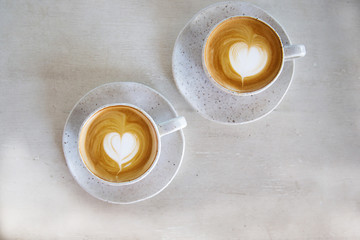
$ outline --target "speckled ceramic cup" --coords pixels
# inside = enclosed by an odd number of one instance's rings
[[[217,87],[223,91],[232,94],[240,96],[253,95],[259,93],[263,91],[269,87],[277,80],[283,69],[284,62],[305,56],[306,52],[304,45],[284,45],[280,40],[279,34],[274,28],[264,21],[258,19],[250,16],[240,15],[242,16],[232,16],[221,21],[214,26],[210,31],[205,39],[203,44],[202,55],[202,65],[205,73],[209,80]],[[237,91],[226,86],[225,86],[214,79],[208,66],[206,62],[206,57],[207,46],[211,36],[216,30],[218,35],[220,34],[218,28],[229,22],[235,19],[241,19],[244,18],[249,18],[256,22],[260,23],[271,30],[275,33],[276,37],[269,40],[274,43],[271,44],[280,43],[279,51],[282,56],[275,61],[279,61],[279,67],[276,74],[267,82],[265,86],[262,86],[249,91]]]
[[[186,127],[187,123],[184,117],[177,117],[161,123],[156,123],[150,115],[142,109],[134,105],[126,103],[118,103],[112,104],[105,105],[97,109],[89,115],[83,123],[79,131],[78,150],[83,163],[87,170],[100,181],[112,185],[128,185],[139,181],[144,178],[153,170],[155,166],[158,161],[161,151],[161,137]],[[147,124],[154,130],[154,139],[152,144],[156,145],[155,148],[156,153],[152,154],[152,159],[147,159],[145,162],[152,161],[150,166],[138,176],[136,178],[129,180],[116,182],[108,180],[103,176],[99,173],[95,171],[92,161],[87,155],[82,144],[88,136],[87,135],[87,131],[88,130],[84,131],[92,121],[93,118],[97,118],[99,114],[102,115],[101,111],[109,109],[116,107],[127,107],[131,108],[135,110],[147,120]],[[101,142],[105,141],[105,139],[102,139]],[[116,149],[112,148],[116,151]]]

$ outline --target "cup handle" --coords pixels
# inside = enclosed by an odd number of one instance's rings
[[[160,136],[164,136],[168,134],[172,133],[183,128],[187,126],[187,122],[185,118],[181,116],[176,118],[175,118],[158,124],[158,128],[159,130]]]
[[[300,45],[290,45],[284,46],[284,60],[286,61],[298,58],[303,57],[306,55],[306,50],[304,45],[298,44]]]

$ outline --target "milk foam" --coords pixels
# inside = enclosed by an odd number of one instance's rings
[[[79,140],[79,152],[82,159],[88,169],[95,175],[107,181],[114,182],[127,182],[136,179],[147,171],[152,165],[155,160],[158,153],[158,141],[155,129],[149,119],[138,110],[130,106],[116,105],[103,108],[91,116],[85,123],[80,133]]]
[[[236,42],[230,47],[229,52],[229,58],[231,66],[237,74],[238,73],[243,79],[246,77],[252,76],[257,74],[263,70],[267,63],[268,57],[266,50],[264,50],[259,46],[250,46],[243,42]]]
[[[137,153],[139,149],[140,145],[140,143],[136,135],[131,133],[126,132],[122,136],[118,133],[116,132],[112,132],[107,134],[104,138],[103,143],[103,147],[107,155],[119,164],[120,170],[121,172],[121,165],[122,165],[132,160]]]
[[[281,69],[282,63],[282,47],[280,39],[274,30],[264,23],[254,18],[238,16],[239,17],[233,17],[220,23],[211,33],[208,38],[204,50],[204,61],[206,69],[213,79],[222,86],[232,91],[240,93],[249,93],[260,89],[271,83]]]

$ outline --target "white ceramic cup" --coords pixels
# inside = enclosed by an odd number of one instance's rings
[[[100,107],[90,114],[85,120],[82,124],[78,136],[78,145],[80,138],[80,134],[88,120],[92,118],[95,114],[103,109],[108,107],[119,106],[127,106],[135,109],[142,113],[150,122],[155,130],[158,146],[156,155],[154,160],[152,164],[147,171],[137,178],[130,181],[122,182],[114,182],[108,181],[94,174],[87,166],[85,162],[82,158],[80,152],[80,147],[78,146],[78,151],[81,159],[84,165],[88,171],[100,181],[108,184],[117,186],[122,185],[128,185],[139,181],[147,176],[154,168],[158,162],[161,151],[161,137],[166,136],[164,135],[170,134],[179,130],[186,127],[187,125],[186,119],[182,116],[167,120],[158,124],[153,119],[149,114],[142,109],[134,105],[126,103],[116,103],[112,104],[108,104]]]
[[[204,71],[206,75],[215,86],[226,92],[239,96],[253,95],[259,93],[263,91],[269,87],[277,80],[283,69],[284,63],[286,61],[292,60],[298,58],[306,56],[306,51],[305,46],[300,44],[296,45],[284,45],[279,36],[279,33],[270,25],[266,22],[254,17],[250,16],[242,15],[232,16],[221,21],[214,26],[209,32],[206,38],[205,38],[202,50],[202,64]],[[223,86],[213,79],[213,78],[207,69],[205,61],[205,49],[207,41],[213,30],[217,27],[222,23],[232,18],[236,18],[237,17],[247,17],[252,18],[263,23],[275,32],[281,43],[282,56],[282,60],[281,67],[278,72],[276,76],[274,77],[270,83],[263,87],[254,91],[241,93],[231,90]],[[274,18],[274,22],[276,22]]]

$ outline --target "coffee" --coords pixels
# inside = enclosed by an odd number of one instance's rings
[[[273,29],[263,22],[255,18],[238,16],[225,20],[215,27],[209,35],[204,48],[204,64],[206,69],[212,78],[220,85],[234,92],[243,93],[252,92],[261,89],[273,81],[281,70],[283,59],[283,54],[282,45],[279,37]]]
[[[79,151],[82,159],[88,169],[95,175],[104,180],[115,183],[132,181],[145,173],[152,165],[156,158],[158,150],[158,140],[156,131],[151,121],[139,110],[130,106],[124,105],[107,106],[93,114],[84,124],[80,132],[79,141]]]

